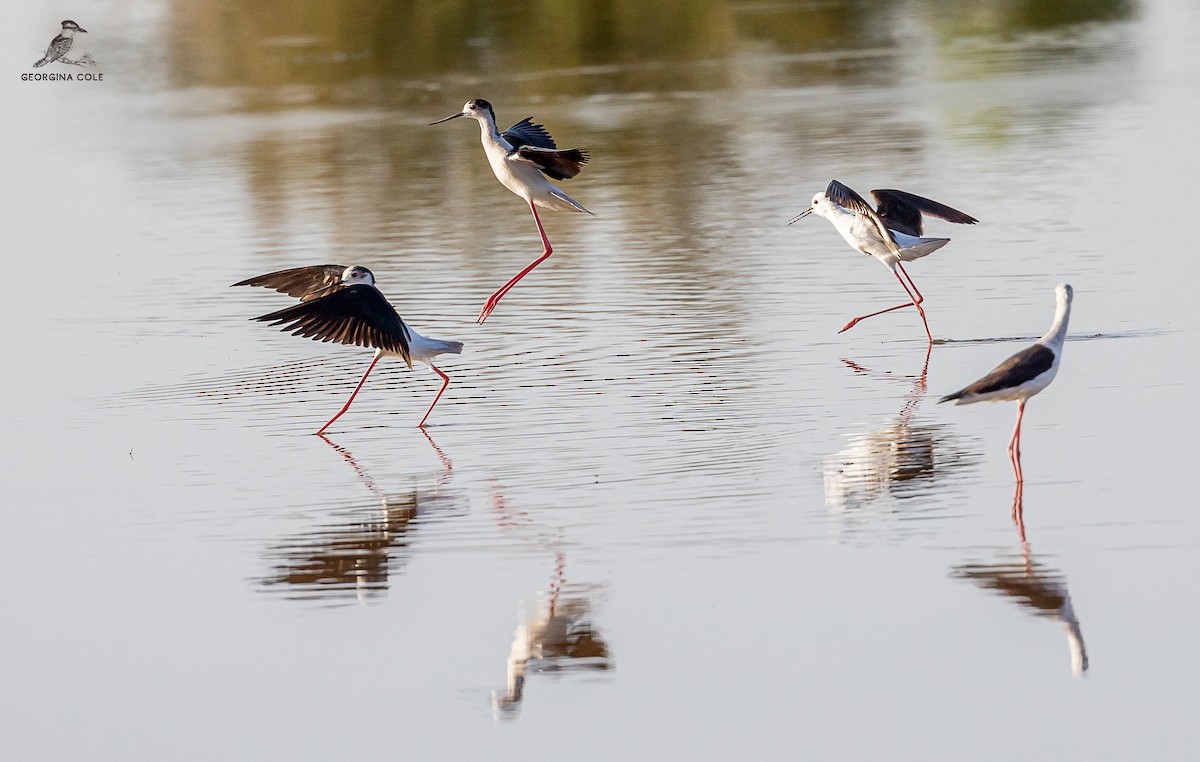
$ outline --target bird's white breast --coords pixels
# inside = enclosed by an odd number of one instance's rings
[[[529,163],[514,161],[508,152],[513,148],[506,140],[485,136],[482,142],[490,165],[495,175],[502,185],[515,194],[529,201],[533,189],[549,184],[537,168]]]

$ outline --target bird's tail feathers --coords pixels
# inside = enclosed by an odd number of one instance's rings
[[[913,261],[928,255],[941,248],[950,242],[951,238],[917,238],[915,242],[906,241],[901,246],[901,260],[907,262]]]
[[[575,211],[587,214],[595,217],[595,215],[558,188],[552,188],[550,192],[549,198],[543,203],[538,204],[555,211]]]
[[[48,61],[48,57],[44,57],[32,65],[35,67],[41,67],[45,65]]]
[[[463,342],[455,341],[432,339],[426,339],[429,345],[439,353],[461,354],[464,346]]]

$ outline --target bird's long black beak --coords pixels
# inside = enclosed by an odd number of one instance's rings
[[[87,33],[87,30],[85,29],[79,28],[77,31],[85,33]]]
[[[429,124],[431,126],[449,121],[453,119],[466,116],[467,114],[461,112]]]
[[[812,207],[810,207],[799,214],[790,220],[789,220],[787,224],[790,225],[809,215],[814,211]]]

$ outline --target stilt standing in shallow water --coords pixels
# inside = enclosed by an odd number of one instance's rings
[[[508,189],[525,200],[531,210],[543,247],[543,253],[492,294],[482,307],[477,319],[478,324],[484,322],[507,292],[539,264],[551,255],[552,249],[537,212],[537,206],[553,210],[593,214],[546,179],[563,180],[577,176],[589,159],[587,152],[581,148],[558,150],[555,142],[543,126],[525,118],[502,133],[498,131],[494,109],[487,100],[475,99],[466,103],[461,112],[433,123],[437,124],[461,117],[472,117],[480,123],[481,140],[490,165],[498,180]]]
[[[1008,448],[1015,478],[1019,485],[1024,482],[1020,462],[1020,435],[1024,409],[1028,399],[1045,389],[1054,379],[1060,366],[1074,292],[1070,285],[1063,283],[1055,287],[1056,307],[1054,321],[1049,331],[1033,345],[1012,356],[981,379],[954,393],[941,398],[939,402],[955,401],[960,405],[983,401],[1018,401],[1018,414]]]

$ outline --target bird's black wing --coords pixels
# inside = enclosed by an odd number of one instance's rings
[[[878,214],[891,229],[915,236],[921,236],[923,231],[922,214],[934,216],[957,224],[975,224],[977,219],[960,211],[930,199],[906,192],[892,189],[878,189],[871,192],[876,201]]]
[[[258,276],[233,284],[233,286],[259,286],[273,289],[281,293],[307,301],[327,294],[340,285],[345,266],[330,264],[287,269]]]
[[[860,213],[870,217],[874,214],[874,210],[863,198],[852,189],[835,180],[831,180],[825,192],[827,198],[836,204],[848,210]]]
[[[825,192],[826,197],[834,203],[846,209],[866,217],[875,225],[881,237],[893,254],[900,257],[900,250],[884,221],[868,203],[852,189],[835,180],[831,180]]]
[[[982,378],[958,391],[939,399],[939,403],[956,400],[966,396],[981,395],[1009,388],[1014,388],[1043,374],[1052,367],[1055,357],[1054,351],[1041,344],[1035,344],[1013,355]]]
[[[281,330],[316,340],[381,349],[402,356],[411,367],[409,339],[407,328],[395,310],[378,289],[368,284],[357,284],[334,291],[326,295],[253,319],[273,325],[282,325]]]
[[[515,151],[515,157],[519,160],[528,162],[537,166],[540,171],[555,180],[564,180],[572,178],[578,174],[591,157],[584,149],[551,150],[530,146],[522,146]]]
[[[557,149],[557,145],[544,126],[531,121],[533,117],[527,117],[502,133],[502,137],[515,149],[527,145],[539,148],[553,150]]]

